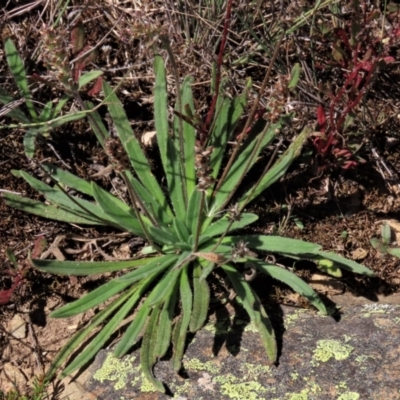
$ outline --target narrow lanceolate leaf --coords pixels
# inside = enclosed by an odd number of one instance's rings
[[[274,253],[283,253],[288,255],[301,256],[311,256],[322,249],[320,245],[303,241],[279,236],[253,235],[242,235],[244,236],[231,237],[227,237],[221,242],[224,244],[232,244],[237,245],[238,242],[242,242],[246,243],[248,248],[261,250]]]
[[[174,269],[166,272],[159,282],[151,292],[147,299],[145,304],[150,307],[152,307],[160,303],[165,301],[165,299],[169,296],[175,285],[181,273],[181,269]]]
[[[88,310],[104,302],[116,294],[122,291],[131,284],[128,282],[122,282],[113,280],[106,283],[84,296],[79,299],[60,308],[51,313],[50,316],[53,318],[63,318],[68,317],[79,314]]]
[[[188,242],[189,237],[190,235],[188,230],[186,226],[179,218],[175,218],[173,221],[173,224],[176,235],[179,237],[180,241],[185,243]]]
[[[293,142],[287,150],[277,161],[271,168],[264,176],[255,190],[251,189],[244,195],[240,201],[240,204],[247,203],[254,199],[266,189],[284,175],[291,164],[300,154],[302,148],[304,144],[308,139],[309,135],[312,129],[306,126],[299,135]]]
[[[225,99],[220,110],[216,117],[215,126],[212,132],[210,144],[214,149],[210,158],[210,165],[213,171],[212,175],[215,179],[218,176],[226,147],[227,143],[234,133],[236,126],[243,112],[246,105],[247,91],[246,89],[242,95],[233,99],[232,101]]]
[[[96,222],[102,222],[106,224],[109,222],[110,224],[115,226],[114,220],[104,213],[102,209],[99,206],[88,201],[75,196],[71,196],[65,193],[58,188],[52,187],[35,178],[23,171],[19,171],[19,175],[24,179],[36,190],[43,194],[46,198],[46,199],[54,204],[63,208],[67,211],[76,215],[87,219],[91,219]]]
[[[88,113],[88,117],[89,123],[97,139],[103,148],[104,148],[104,142],[110,135],[102,120],[102,119],[97,111],[90,111],[92,112]],[[85,104],[88,110],[93,110],[95,106],[94,105],[93,103],[89,102],[85,102]]]
[[[185,164],[184,168],[187,191],[187,198],[189,199],[196,186],[195,161],[194,163],[196,134],[195,128],[190,124],[185,121],[180,121],[182,122],[184,142],[184,152]],[[186,115],[188,114],[188,110],[194,110],[194,104],[191,86],[194,81],[192,77],[186,76],[181,87],[182,114]],[[179,117],[175,116],[175,120]]]
[[[247,139],[243,145],[244,149],[242,150],[229,171],[225,180],[216,194],[214,202],[211,208],[214,213],[219,212],[221,207],[230,196],[234,190],[236,190],[238,184],[244,177],[250,168],[255,162],[261,150],[273,140],[275,136],[275,131],[281,127],[281,122],[270,126],[264,136],[258,150],[256,147],[257,143],[260,133],[249,141]]]
[[[86,85],[87,84],[96,79],[102,75],[103,75],[103,72],[98,70],[94,70],[96,71],[91,71],[86,73],[79,77],[78,84],[78,89],[80,89]]]
[[[23,98],[16,100],[0,87],[0,104],[5,104],[0,110],[0,117],[5,115],[18,121],[19,122],[27,124],[31,121],[17,105],[18,104],[23,104],[27,99]]]
[[[140,268],[156,260],[157,259],[154,257],[142,259],[123,261],[112,261],[90,262],[68,261],[46,260],[33,259],[31,261],[34,267],[39,269],[44,272],[61,275],[78,276],[84,276],[119,271],[125,269],[136,268]]]
[[[7,205],[38,216],[54,220],[81,225],[100,225],[105,224],[100,221],[75,215],[65,210],[51,205],[47,205],[39,201],[34,200],[7,193],[5,193],[1,196],[4,198]]]
[[[295,63],[291,71],[291,75],[290,80],[288,84],[288,88],[290,89],[294,89],[297,85],[299,81],[301,72],[301,67],[299,63]]]
[[[55,358],[52,363],[49,370],[46,375],[50,381],[51,380],[56,371],[63,363],[70,354],[72,354],[75,349],[83,343],[85,339],[93,330],[110,316],[116,310],[132,295],[136,288],[133,288],[129,291],[120,296],[116,299],[104,309],[94,316],[91,320],[89,325],[75,334],[60,351]]]
[[[175,244],[179,242],[179,241],[178,237],[174,235],[173,231],[167,228],[160,229],[153,226],[149,226],[148,231],[151,237],[155,242],[160,243],[164,245]]]
[[[33,129],[28,129],[26,133],[24,134],[23,141],[24,152],[28,158],[32,158],[34,156],[36,145],[36,138],[39,134],[40,132],[36,129],[31,128]]]
[[[52,116],[53,107],[53,103],[54,102],[51,101],[47,102],[41,113],[39,117],[39,121],[42,122],[44,122],[50,120]]]
[[[260,335],[268,357],[271,362],[275,362],[277,357],[277,349],[274,331],[266,312],[260,301],[249,285],[235,268],[229,265],[223,265],[222,268],[227,274],[230,281],[231,281],[238,298],[249,315],[252,321],[255,325]]]
[[[83,179],[78,177],[75,175],[56,166],[49,163],[43,163],[42,166],[47,173],[54,179],[66,187],[75,190],[93,197],[93,192],[91,183]]]
[[[236,221],[231,224],[228,216],[222,218],[213,223],[205,229],[203,234],[210,237],[214,237],[223,234],[229,228],[229,232],[239,229],[243,228],[258,220],[258,216],[256,214],[244,213],[240,215],[240,220]]]
[[[19,55],[17,50],[14,44],[11,39],[7,39],[4,46],[7,60],[10,70],[22,96],[26,99],[26,104],[30,114],[33,120],[36,121],[38,117],[33,105],[31,101],[31,97],[23,61]]]
[[[166,353],[169,347],[171,341],[172,323],[174,318],[175,310],[178,298],[179,290],[179,286],[177,281],[172,288],[171,292],[169,296],[166,300],[164,304],[159,318],[158,331],[156,341],[154,348],[154,352],[155,356],[159,358],[163,357]]]
[[[113,120],[117,132],[123,146],[128,155],[133,168],[138,177],[141,182],[153,195],[165,212],[169,214],[172,218],[173,215],[170,209],[164,194],[156,179],[152,173],[149,163],[143,151],[139,142],[136,138],[132,130],[128,119],[121,103],[117,96],[109,85],[104,80],[103,87],[109,112]]]
[[[155,125],[162,164],[166,175],[170,195],[174,210],[177,217],[183,220],[186,213],[186,208],[185,195],[187,198],[187,192],[186,181],[183,177],[184,169],[179,149],[179,136],[176,131],[173,138],[170,137],[169,130],[167,104],[167,93],[165,72],[164,63],[160,56],[156,56],[154,62],[154,67],[156,78],[154,103]]]
[[[103,212],[117,224],[130,232],[142,237],[144,237],[144,233],[142,227],[139,222],[135,217],[133,211],[129,211],[129,207],[124,203],[106,191],[102,189],[92,181],[92,187],[93,195]]]
[[[210,297],[210,291],[206,280],[199,280],[202,273],[202,269],[200,263],[195,263],[193,271],[193,308],[189,326],[191,332],[195,332],[199,330],[204,324],[208,314]]]
[[[187,265],[181,273],[180,288],[180,292],[182,312],[182,316],[178,320],[174,328],[173,339],[173,356],[171,360],[171,365],[175,371],[179,371],[181,367],[183,355],[186,343],[186,338],[189,325],[191,317],[192,305],[192,292],[190,286],[188,274],[188,267]]]
[[[295,291],[304,297],[318,309],[322,314],[327,314],[327,310],[324,304],[316,292],[305,282],[292,272],[288,271],[281,267],[273,265],[266,264],[261,262],[256,263],[258,271],[265,273],[273,278],[278,280],[291,287]]]
[[[140,268],[116,279],[116,281],[120,281],[132,283],[136,281],[140,280],[149,276],[156,272],[161,272],[165,269],[169,267],[170,265],[176,261],[176,255],[172,254],[167,254],[169,255],[164,255],[156,258],[155,260]]]
[[[376,277],[376,274],[374,272],[362,265],[357,263],[354,261],[341,256],[335,253],[331,252],[316,251],[313,255],[317,256],[321,259],[327,259],[332,261],[340,267],[351,272],[372,277]]]
[[[130,295],[121,307],[108,322],[90,342],[90,343],[68,366],[63,372],[61,376],[66,376],[87,363],[93,358],[116,330],[129,312],[139,299],[139,296],[135,296],[137,289],[135,287],[129,291]]]
[[[141,346],[140,360],[141,366],[142,371],[148,381],[153,384],[154,388],[159,391],[163,393],[166,391],[161,381],[158,380],[154,377],[152,369],[156,361],[156,357],[154,353],[155,344],[157,335],[158,325],[158,321],[160,313],[160,307],[155,307],[152,311],[151,315],[148,322],[143,338]]]
[[[197,190],[193,190],[191,198],[190,196],[189,202],[188,209],[186,213],[186,225],[190,233],[193,235],[195,234],[201,215],[202,210],[201,209],[201,199],[202,193]]]

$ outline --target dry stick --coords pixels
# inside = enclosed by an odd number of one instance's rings
[[[265,89],[270,77],[272,71],[273,65],[277,57],[280,46],[284,37],[285,33],[283,32],[277,44],[271,60],[266,74],[259,91],[255,102],[237,143],[236,147],[231,156],[227,164],[215,190],[213,196],[219,190],[231,168],[234,161],[240,149],[240,143],[244,140],[245,134],[253,121],[256,112],[261,98],[261,96]],[[261,135],[258,141],[258,145],[256,146],[242,175],[234,189],[228,197],[224,204],[228,203],[235,193],[238,187],[242,181],[250,166],[253,160],[254,155],[262,141],[268,129],[269,125],[268,123],[266,128]]]

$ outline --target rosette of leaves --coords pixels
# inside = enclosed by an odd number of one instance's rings
[[[210,128],[202,140],[196,138],[196,128],[201,131],[201,120],[194,113],[190,77],[185,78],[178,94],[175,115],[171,124],[168,119],[165,68],[161,57],[155,56],[155,121],[157,141],[165,179],[163,185],[152,173],[150,164],[132,130],[122,105],[111,87],[104,81],[103,89],[117,137],[112,139],[97,113],[91,113],[90,121],[95,134],[128,187],[130,198],[129,205],[92,182],[88,182],[54,166],[46,165],[46,171],[57,184],[50,186],[21,171],[15,172],[46,197],[47,204],[5,193],[6,202],[10,205],[45,217],[77,224],[108,225],[144,238],[149,245],[142,250],[143,258],[125,261],[87,262],[32,260],[35,266],[45,272],[68,275],[88,275],[120,271],[120,275],[81,298],[54,311],[51,316],[56,318],[69,317],[106,303],[90,322],[72,338],[55,359],[48,373],[50,378],[69,355],[91,337],[89,342],[63,371],[64,377],[91,360],[129,316],[134,313],[114,351],[116,356],[123,356],[142,338],[140,359],[143,373],[158,391],[164,391],[164,385],[153,376],[152,368],[159,358],[165,355],[172,343],[172,367],[180,371],[188,332],[196,332],[205,324],[209,310],[210,294],[209,280],[212,274],[224,275],[236,294],[235,299],[246,311],[257,328],[269,359],[274,362],[278,356],[273,330],[267,314],[256,293],[246,278],[246,269],[250,267],[267,276],[285,283],[306,298],[322,313],[327,313],[325,306],[313,289],[293,273],[257,257],[256,253],[267,252],[297,259],[329,260],[345,270],[371,276],[372,272],[363,266],[332,253],[322,251],[320,245],[277,236],[245,235],[236,232],[257,220],[257,215],[244,211],[244,207],[283,175],[299,152],[309,133],[305,130],[276,161],[256,178],[251,186],[236,194],[242,181],[259,158],[263,149],[272,143],[283,121],[267,124],[262,119],[257,122],[227,164],[223,161],[226,154],[231,152],[228,146],[246,105],[246,94],[231,99],[220,94],[217,101],[216,114]],[[67,195],[65,187],[81,194]],[[121,157],[123,147],[126,157]]]

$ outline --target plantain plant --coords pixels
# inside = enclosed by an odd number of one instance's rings
[[[114,91],[107,83],[102,82],[105,99],[112,122],[111,135],[96,111],[90,112],[89,122],[118,174],[123,178],[128,188],[130,200],[126,202],[112,195],[95,183],[86,181],[53,165],[43,164],[47,174],[52,177],[54,185],[49,185],[22,171],[13,171],[46,197],[46,204],[5,192],[4,197],[8,205],[44,217],[76,224],[107,225],[143,238],[148,241],[139,258],[126,261],[82,262],[76,261],[32,260],[35,267],[48,273],[83,276],[119,271],[119,275],[83,297],[54,311],[51,316],[55,318],[70,317],[105,303],[88,325],[74,335],[56,357],[48,373],[49,379],[76,349],[86,343],[84,348],[63,371],[62,376],[67,375],[89,362],[116,331],[130,314],[135,314],[113,351],[117,357],[123,356],[142,338],[140,354],[142,372],[158,391],[164,392],[164,384],[153,375],[152,368],[159,358],[164,356],[172,344],[172,366],[177,371],[181,369],[187,333],[198,331],[206,323],[210,301],[209,279],[215,274],[223,275],[236,294],[235,301],[243,307],[257,328],[269,359],[274,362],[278,356],[274,332],[267,314],[248,278],[249,269],[286,284],[310,301],[321,312],[327,314],[326,307],[313,289],[292,272],[266,261],[261,254],[274,253],[291,258],[330,262],[350,272],[373,276],[369,269],[334,253],[322,251],[320,245],[273,235],[240,234],[240,230],[259,219],[256,214],[245,211],[246,206],[282,176],[299,153],[309,133],[306,128],[275,162],[271,161],[260,174],[260,160],[263,150],[271,144],[285,120],[275,115],[271,122],[249,120],[242,135],[237,136],[237,126],[247,102],[247,89],[241,96],[230,98],[217,92],[214,114],[209,125],[195,114],[191,88],[192,78],[186,77],[177,92],[174,117],[169,122],[165,69],[162,58],[155,55],[155,97],[154,108],[157,143],[164,175],[159,180],[152,174],[150,163],[133,132],[122,105]],[[76,195],[67,194],[66,188],[72,189]],[[229,146],[236,138],[236,144],[232,150]],[[245,176],[250,184],[242,185]]]

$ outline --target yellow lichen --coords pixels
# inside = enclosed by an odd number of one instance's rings
[[[232,399],[243,400],[243,399],[250,400],[255,400],[262,399],[266,398],[258,393],[266,391],[261,384],[257,382],[253,381],[249,381],[247,382],[239,383],[235,384],[227,383],[221,385],[221,393],[227,396]]]
[[[141,373],[142,383],[140,389],[142,393],[149,392],[155,392],[155,389],[152,383],[148,381],[146,377],[142,374]]]
[[[206,362],[203,362],[196,358],[195,358],[188,360],[184,359],[184,365],[186,369],[191,370],[196,370],[194,371],[203,370],[209,372],[213,374],[217,374],[219,372],[220,368],[214,363],[210,361]]]
[[[359,400],[360,396],[358,393],[354,392],[347,392],[340,395],[337,400]]]
[[[349,357],[349,356],[353,350],[353,347],[349,345],[341,343],[340,341],[334,340],[321,340],[317,342],[317,347],[314,351],[314,359],[318,361],[325,362],[332,358],[335,358],[335,360],[343,360]]]
[[[93,375],[93,378],[101,382],[108,381],[116,381],[113,387],[116,390],[120,390],[126,385],[128,373],[131,373],[133,368],[133,362],[136,358],[134,356],[121,359],[114,357],[112,353],[109,353],[101,368]]]
[[[294,393],[288,394],[286,395],[288,399],[289,400],[308,400],[308,395],[309,389],[304,389],[299,393]]]
[[[244,363],[241,367],[241,369],[245,371],[245,373],[244,377],[247,378],[251,376],[252,377],[258,378],[259,375],[263,375],[270,374],[271,370],[272,369],[268,366],[252,364],[248,363]]]

